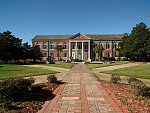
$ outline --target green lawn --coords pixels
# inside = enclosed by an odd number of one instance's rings
[[[14,78],[19,77],[24,77],[35,76],[49,74],[54,74],[59,72],[43,69],[31,67],[27,67],[22,65],[8,64],[2,64],[4,65],[0,65],[0,80],[8,78],[16,77]]]
[[[74,66],[74,64],[40,64],[40,65],[50,66],[50,67],[59,67],[59,68],[66,68],[66,69],[71,69]],[[39,64],[38,64],[39,65]]]
[[[88,68],[91,69],[98,68],[112,66],[117,65],[126,64],[130,62],[114,62],[116,63],[106,64],[87,64]]]
[[[128,67],[124,68],[118,69],[108,71],[104,71],[101,73],[112,74],[117,74],[121,76],[135,77],[139,78],[150,79],[150,64],[138,64],[140,65]]]

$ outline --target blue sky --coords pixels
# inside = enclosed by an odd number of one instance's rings
[[[141,22],[146,23],[150,28],[150,17],[146,16],[150,13],[150,0],[0,0],[0,32],[8,30],[12,32],[12,34],[19,38],[23,39],[23,43],[28,41],[31,45],[31,40],[34,36],[39,35],[48,35],[53,34],[53,35],[57,34],[61,35],[62,34],[75,34],[79,32],[86,34],[114,34],[129,33],[135,25]]]

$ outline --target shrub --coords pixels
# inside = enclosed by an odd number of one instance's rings
[[[130,84],[133,91],[134,95],[139,96],[147,96],[149,93],[149,89],[150,91],[149,87],[148,87],[142,82],[136,81],[132,81]]]
[[[10,79],[4,80],[0,82],[0,98],[1,100],[6,99],[11,99],[9,100],[14,99],[18,99],[23,97],[28,92],[30,87],[32,86],[30,85],[36,81],[32,78],[26,79],[21,78],[13,79],[14,78]]]
[[[31,89],[33,90],[31,91],[39,91],[40,90],[45,86],[40,84],[34,84],[36,85],[32,85]]]
[[[108,57],[108,60],[113,61],[115,61],[115,58],[113,57]]]
[[[1,102],[1,107],[5,109],[7,109],[12,105],[12,101],[8,100],[5,100],[5,102],[4,100],[2,104]]]
[[[131,82],[135,81],[138,82],[142,82],[142,81],[134,77],[131,77],[127,78],[128,83],[131,84]]]
[[[108,60],[108,58],[106,57],[101,58],[104,60]]]
[[[48,82],[51,83],[57,83],[57,77],[54,75],[49,75],[47,78]]]
[[[120,82],[121,82],[120,76],[116,75],[110,75],[112,76],[110,80],[111,83],[116,84]]]

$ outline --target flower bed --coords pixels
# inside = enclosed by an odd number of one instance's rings
[[[39,84],[32,87],[32,90],[30,94],[22,99],[23,100],[19,100],[11,103],[13,104],[6,109],[7,108],[3,108],[3,104],[5,103],[0,103],[1,107],[0,105],[0,112],[4,113],[8,112],[12,113],[10,112],[17,112],[22,113],[26,112],[26,113],[28,112],[35,113],[43,107],[41,107],[47,99],[48,100],[49,100],[55,97],[54,96],[52,93],[52,89],[53,91],[57,86],[58,84],[42,83],[43,84]]]
[[[103,87],[109,94],[112,98],[114,101],[113,97],[114,99],[113,95],[116,97],[114,98],[118,98],[116,99],[121,101],[123,105],[125,105],[128,110],[129,111],[133,113],[149,113],[150,111],[150,97],[135,96],[132,92],[131,87],[130,85],[122,84],[115,84],[105,81],[101,81]]]

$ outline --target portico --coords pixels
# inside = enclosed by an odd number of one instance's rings
[[[86,60],[90,61],[90,40],[81,40],[77,39],[79,40],[69,40],[69,58],[82,60]]]

